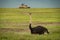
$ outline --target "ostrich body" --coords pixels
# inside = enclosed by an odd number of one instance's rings
[[[29,24],[29,28],[31,32],[31,34],[44,34],[45,32],[49,34],[48,30],[46,30],[48,29],[42,26],[38,26],[33,28],[32,29],[31,24]]]
[[[29,14],[30,16],[30,21],[29,28],[31,32],[31,34],[44,34],[45,32],[49,34],[48,29],[42,26],[37,26],[33,28],[32,27],[31,25],[32,21],[31,13]]]

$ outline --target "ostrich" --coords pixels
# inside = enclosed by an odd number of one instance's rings
[[[32,29],[31,22],[32,24],[31,19],[32,21],[31,13],[29,13],[30,17],[30,21],[29,28],[31,32],[31,34],[44,34],[46,32],[48,34],[49,34],[48,29],[42,26],[37,26],[33,28]]]

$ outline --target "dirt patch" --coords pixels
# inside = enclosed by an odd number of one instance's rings
[[[22,32],[27,30],[29,29],[25,29],[13,28],[0,28],[0,32],[6,32],[11,31],[18,32]]]
[[[19,32],[26,32],[24,31],[29,32],[29,28],[22,29],[16,28],[0,28],[0,32],[6,32],[10,31]],[[52,26],[55,25],[60,25],[60,22],[50,22],[40,23],[42,22],[38,23],[36,22],[33,24],[32,22],[32,25],[52,25]],[[17,23],[21,25],[19,26],[23,25],[24,26],[28,26],[30,24],[23,24]],[[17,25],[17,24],[16,23],[16,25]]]

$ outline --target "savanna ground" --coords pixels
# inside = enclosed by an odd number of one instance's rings
[[[25,9],[11,8],[0,8],[0,40],[60,40],[60,8],[37,8]],[[29,13],[32,13],[32,27],[34,27],[38,25],[41,25],[45,27],[49,30],[50,33],[49,34],[37,35],[39,34],[34,35],[36,34],[31,34],[28,26],[29,24],[29,19],[30,21],[29,17]]]

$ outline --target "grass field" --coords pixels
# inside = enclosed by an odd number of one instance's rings
[[[0,8],[0,40],[60,40],[60,8],[37,8],[25,9],[11,8]],[[32,25],[33,27],[39,25],[41,25],[45,27],[49,30],[50,34],[38,35],[34,35],[30,34],[30,31],[28,26],[29,24],[29,17],[28,13],[32,13]]]

